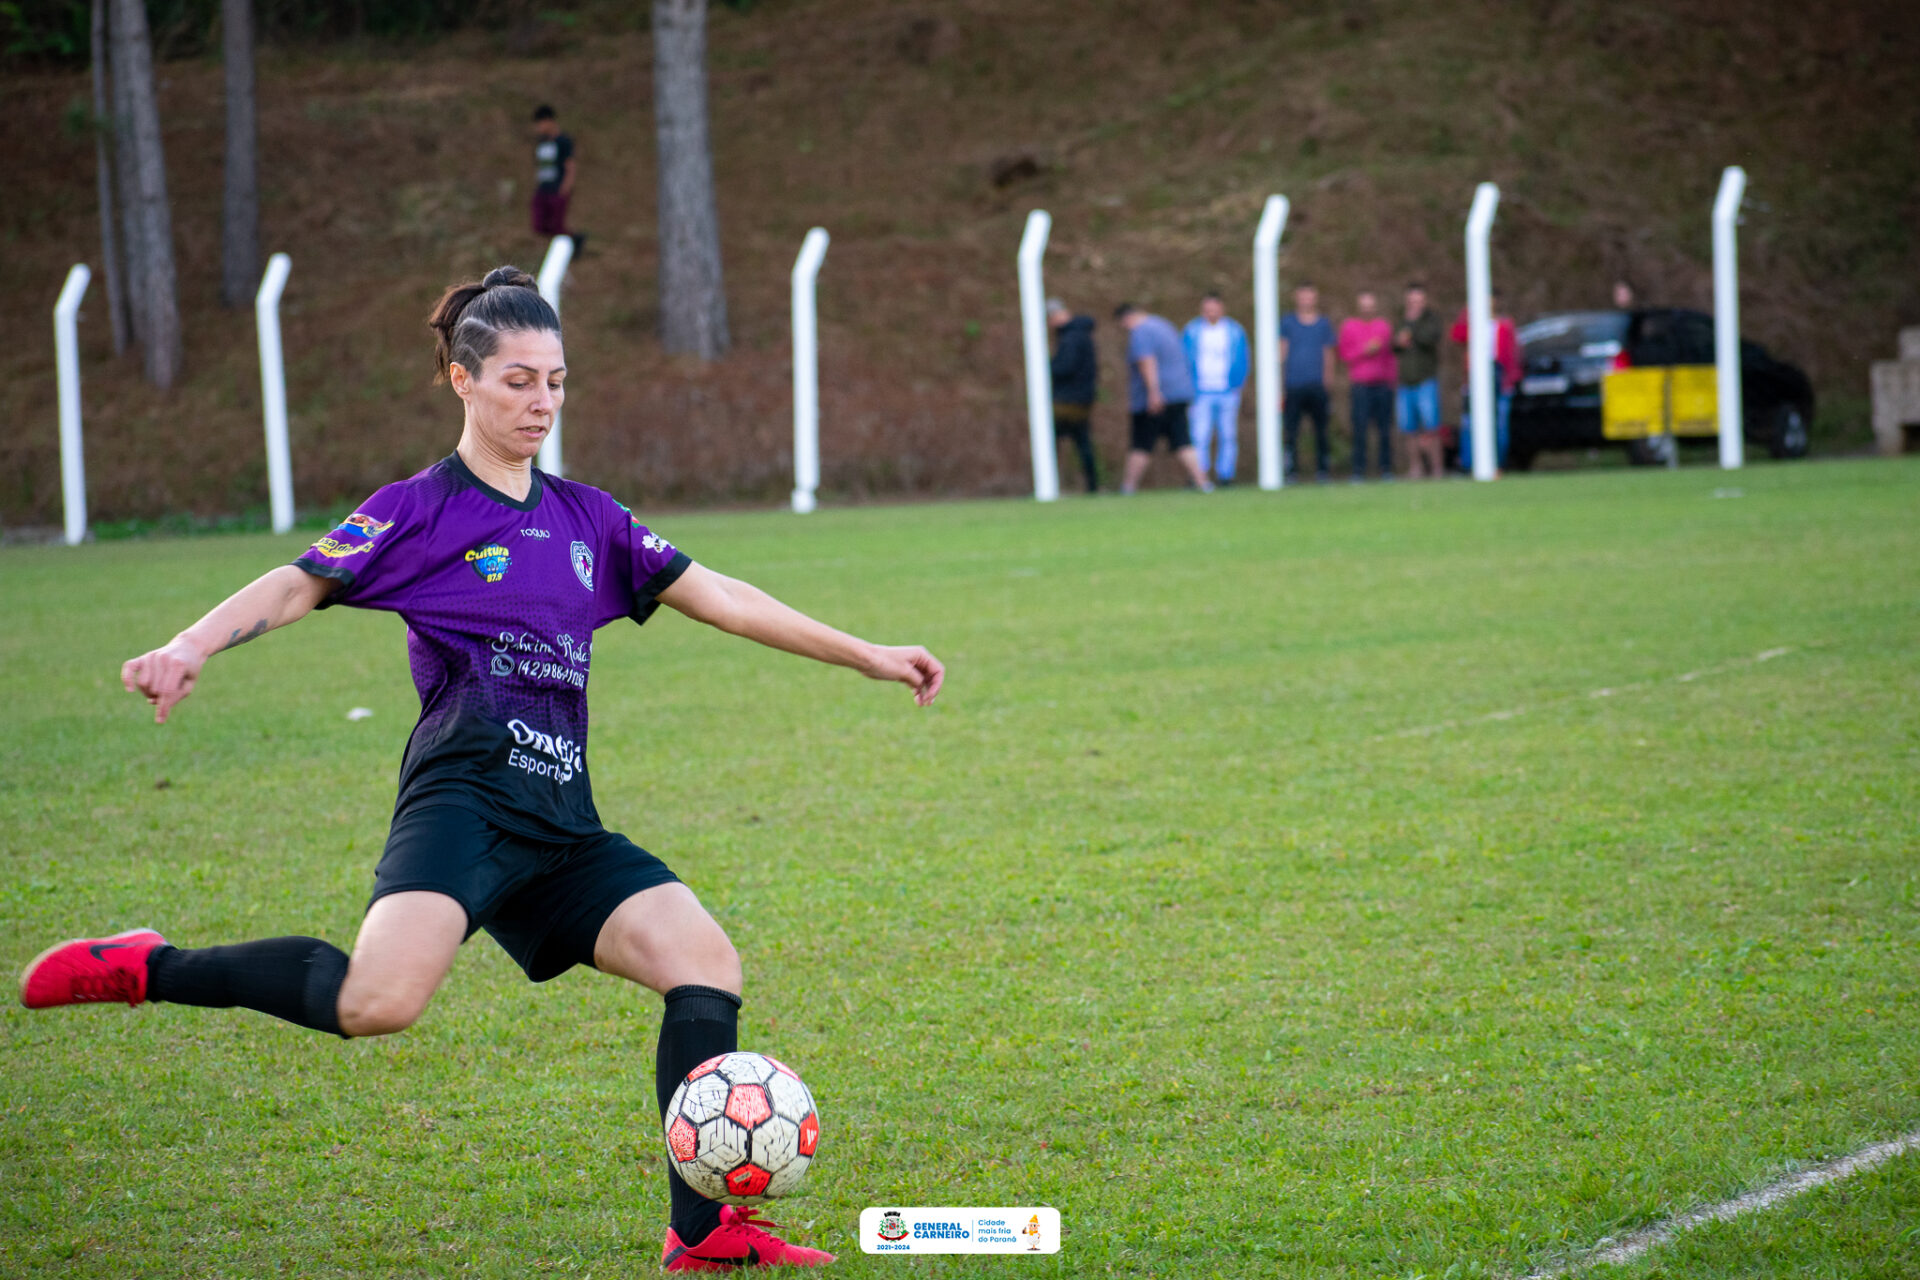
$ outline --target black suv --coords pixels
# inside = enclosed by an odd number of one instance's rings
[[[1525,369],[1511,405],[1509,465],[1517,470],[1528,470],[1538,452],[1555,449],[1583,449],[1615,443],[1624,445],[1632,462],[1643,464],[1666,462],[1673,437],[1609,442],[1602,431],[1602,380],[1610,370],[1632,367],[1715,364],[1713,317],[1704,313],[1673,308],[1563,313],[1538,319],[1518,329]],[[1806,454],[1814,406],[1811,384],[1801,369],[1773,357],[1757,343],[1741,342],[1741,361],[1744,438],[1777,458],[1798,458]],[[1679,438],[1711,444],[1715,436]]]

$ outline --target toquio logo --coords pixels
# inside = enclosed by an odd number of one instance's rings
[[[563,785],[584,769],[584,752],[580,745],[565,737],[556,738],[529,726],[516,717],[506,725],[517,745],[509,751],[509,765],[535,775],[550,778]]]

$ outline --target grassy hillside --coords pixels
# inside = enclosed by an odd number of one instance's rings
[[[1682,7],[1641,0],[1151,4],[1130,0],[899,5],[872,0],[771,0],[742,14],[716,9],[710,43],[716,156],[736,353],[709,369],[663,358],[656,341],[649,36],[598,17],[414,46],[357,44],[262,50],[261,82],[266,244],[295,256],[285,315],[299,500],[335,505],[445,452],[458,426],[450,396],[431,390],[422,316],[443,283],[510,259],[532,267],[542,248],[525,228],[528,109],[552,99],[579,141],[583,168],[575,221],[594,238],[569,287],[568,459],[574,473],[648,503],[774,498],[788,481],[787,269],[807,226],[835,234],[822,281],[825,483],[830,494],[1018,491],[1026,469],[1012,255],[1026,210],[1046,206],[1056,219],[1048,285],[1101,316],[1125,296],[1182,318],[1208,286],[1248,313],[1248,238],[1265,194],[1282,190],[1295,202],[1283,271],[1319,280],[1342,311],[1354,287],[1427,276],[1448,312],[1460,303],[1460,224],[1474,181],[1503,185],[1494,267],[1519,314],[1592,303],[1625,270],[1651,299],[1703,305],[1708,297],[1707,208],[1722,164],[1746,165],[1752,202],[1742,234],[1746,328],[1815,375],[1830,450],[1864,435],[1866,361],[1891,353],[1895,324],[1920,318],[1920,102],[1910,90],[1920,42],[1900,0],[1846,0],[1832,7],[1705,0]],[[215,299],[222,120],[217,61],[167,62],[161,91],[188,331],[188,377],[168,396],[142,387],[133,360],[111,361],[101,307],[83,325],[90,474],[96,518],[243,512],[265,503],[251,314],[222,312]],[[13,181],[1,211],[8,345],[0,406],[13,426],[0,448],[0,524],[57,522],[59,481],[47,312],[68,264],[98,255],[84,76],[34,72],[0,84],[0,154]],[[1104,451],[1119,451],[1117,342],[1103,323],[1108,407],[1097,423]]]

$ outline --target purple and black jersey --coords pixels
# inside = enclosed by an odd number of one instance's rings
[[[506,830],[543,842],[573,840],[601,829],[584,760],[588,728],[587,688],[593,632],[622,616],[643,624],[657,607],[657,595],[679,578],[691,562],[604,491],[534,471],[528,498],[519,502],[481,482],[456,453],[405,481],[383,487],[294,563],[305,571],[343,584],[323,603],[397,612],[407,623],[411,669],[423,706],[403,761],[396,812],[427,801],[471,807]]]

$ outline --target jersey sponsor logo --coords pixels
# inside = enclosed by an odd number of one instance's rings
[[[497,543],[490,543],[465,553],[465,559],[485,581],[491,583],[500,581],[506,574],[510,566],[511,558],[509,549]]]
[[[571,543],[570,554],[571,563],[576,576],[585,588],[590,592],[594,590],[593,575],[593,555],[591,549],[584,542],[575,540]]]
[[[314,544],[314,550],[324,557],[331,559],[339,559],[370,552],[378,536],[392,527],[393,521],[380,521],[364,513],[356,512],[348,517],[328,535]]]
[[[537,539],[548,539],[551,535],[549,531],[543,529],[533,528],[524,528],[519,531],[522,536]]]
[[[509,750],[508,765],[537,776],[546,777],[564,785],[584,769],[584,752],[579,744],[566,737],[556,737],[535,729],[516,717],[506,725],[517,745]]]
[[[558,634],[551,643],[530,632],[509,631],[501,631],[489,644],[492,655],[488,669],[494,677],[505,678],[516,673],[530,679],[557,682],[578,689],[585,689],[592,646],[590,641],[576,642],[570,634]],[[536,655],[549,655],[544,660]]]

